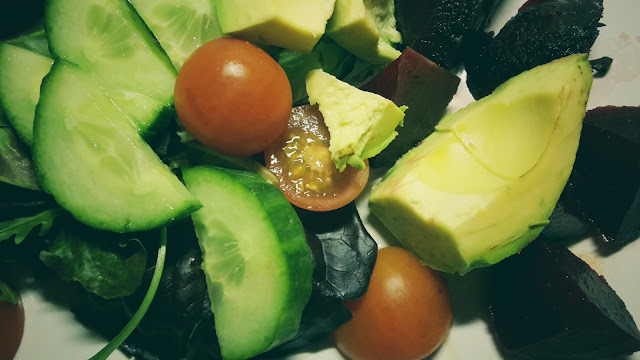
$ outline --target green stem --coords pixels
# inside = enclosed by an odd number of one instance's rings
[[[160,281],[164,266],[166,254],[167,232],[165,227],[161,232],[160,245],[158,252],[157,260],[155,270],[148,290],[139,308],[128,323],[116,337],[108,343],[105,347],[88,360],[106,360],[127,338],[135,329],[146,313],[157,291]]]
[[[17,294],[5,283],[4,282],[0,281],[0,302],[7,302],[16,305],[19,303],[19,298]]]

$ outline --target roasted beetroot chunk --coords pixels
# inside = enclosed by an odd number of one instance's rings
[[[623,243],[635,240],[640,236],[640,107],[602,107],[587,112],[584,122],[580,143],[572,173],[561,199],[568,212],[575,214],[594,225],[607,241]]]
[[[393,165],[397,159],[429,135],[434,129],[457,90],[460,80],[456,75],[442,68],[422,55],[408,47],[403,52],[400,57],[391,63],[377,76],[361,88],[392,100],[398,106],[404,105],[409,106],[405,113],[404,126],[396,129],[398,136],[379,154],[372,160],[372,166],[386,166]]]
[[[398,28],[402,35],[404,43],[440,66],[448,70],[453,70],[458,68],[462,61],[460,49],[462,36],[469,30],[483,30],[489,21],[493,12],[500,0],[396,0],[395,3]]]
[[[490,324],[500,348],[507,359],[574,360],[609,359],[640,350],[640,333],[625,305],[606,281],[584,262],[564,247],[552,246],[539,239],[529,246],[519,255],[515,255],[495,266],[490,288]]]
[[[599,33],[598,29],[603,10],[603,0],[553,0],[555,1],[533,2],[510,20],[505,25],[495,37],[493,33],[472,32],[465,36],[463,44],[464,62],[467,73],[467,84],[473,96],[477,99],[484,97],[509,78],[534,67],[571,54],[589,52]]]

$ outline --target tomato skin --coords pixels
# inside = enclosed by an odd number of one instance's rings
[[[292,109],[286,131],[265,150],[265,163],[267,167],[278,179],[278,186],[290,203],[300,208],[312,211],[328,211],[337,209],[353,201],[363,190],[368,182],[369,174],[369,164],[365,159],[365,169],[361,170],[348,166],[346,170],[340,173],[331,159],[329,148],[330,134],[317,105],[304,105]]]
[[[285,130],[292,104],[291,87],[284,71],[277,62],[261,49],[247,41],[231,38],[219,38],[206,43],[196,50],[183,65],[176,80],[174,95],[175,109],[182,124],[198,141],[218,152],[231,156],[249,156],[260,152]]]
[[[374,360],[378,359],[411,360],[422,359],[435,351],[444,341],[449,332],[452,319],[450,301],[446,285],[437,272],[421,264],[417,258],[405,249],[397,247],[387,247],[379,250],[367,293],[357,300],[344,302],[348,309],[352,312],[353,318],[335,331],[333,335],[339,350],[351,360]]]

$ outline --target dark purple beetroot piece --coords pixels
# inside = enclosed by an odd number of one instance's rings
[[[457,90],[460,80],[457,76],[446,70],[410,48],[406,48],[400,57],[387,66],[380,74],[362,87],[363,90],[373,92],[392,100],[395,104],[408,106],[404,121],[404,126],[397,129],[399,135],[390,143],[388,147],[373,159],[372,166],[386,166],[391,165],[401,156],[429,135],[434,129]]]
[[[604,107],[588,111],[585,118],[580,143],[572,173],[561,199],[568,212],[581,216],[585,220],[592,222],[608,241],[623,243],[636,240],[640,235],[640,107]]]
[[[598,29],[603,10],[603,0],[553,0],[555,1],[532,2],[514,17],[510,19],[495,37],[493,33],[470,32],[465,36],[463,45],[464,61],[467,72],[467,84],[473,96],[478,99],[490,94],[497,87],[509,78],[534,67],[571,54],[589,52],[599,33]]]
[[[402,35],[404,43],[442,67],[448,70],[453,70],[458,68],[462,62],[460,50],[461,39],[468,30],[483,30],[488,23],[495,8],[501,0],[395,0],[396,15],[398,28]]]
[[[640,350],[640,333],[625,305],[606,281],[585,263],[564,247],[550,246],[540,238],[523,250],[522,254],[515,255],[495,266],[490,285],[490,325],[500,349],[507,359],[574,360],[609,359]]]

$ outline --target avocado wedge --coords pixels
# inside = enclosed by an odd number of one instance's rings
[[[373,190],[370,199],[371,210],[404,246],[411,250],[426,264],[438,270],[463,274],[474,268],[491,265],[519,251],[536,237],[544,228],[572,170],[592,80],[591,70],[585,54],[577,54],[553,61],[512,78],[487,97],[443,118],[432,135],[401,158]]]

